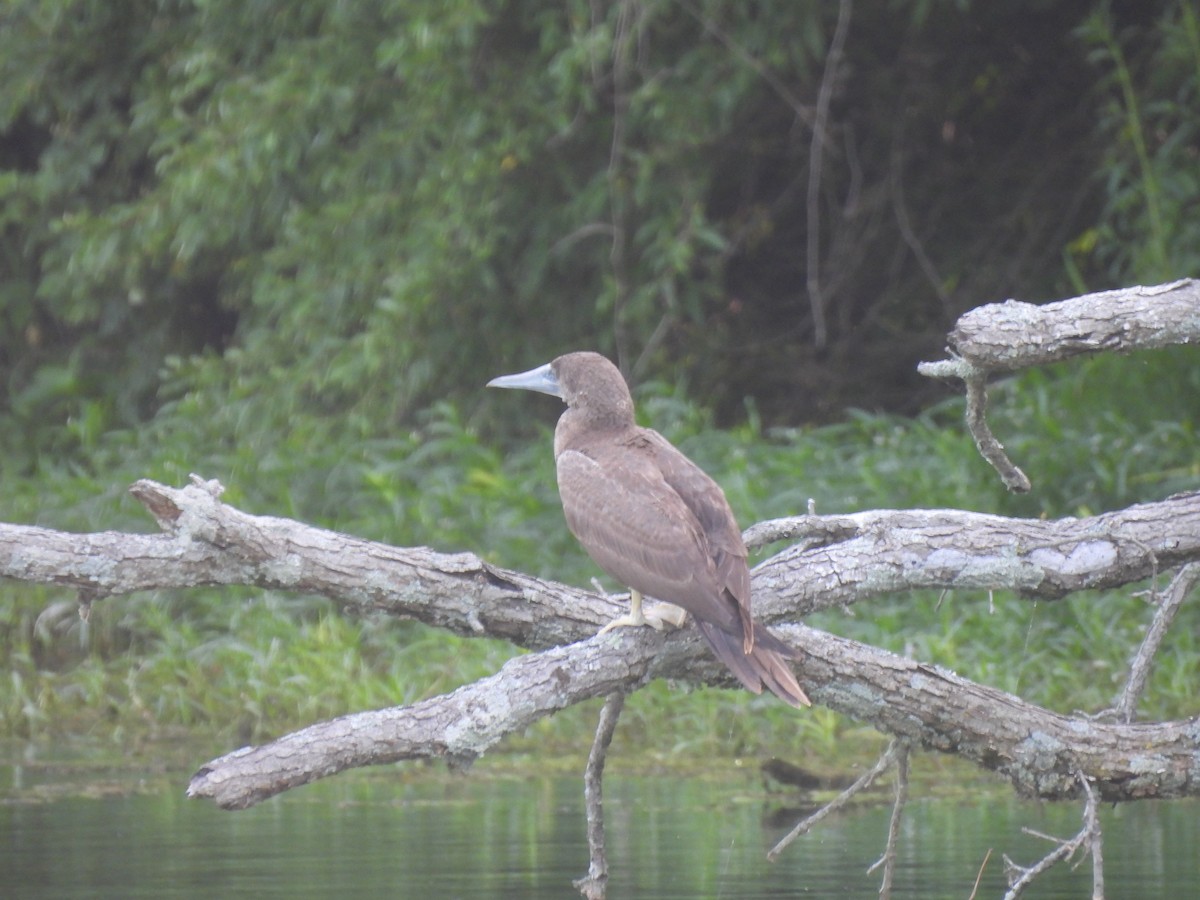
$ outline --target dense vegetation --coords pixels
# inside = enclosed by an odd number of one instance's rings
[[[192,470],[223,481],[234,504],[398,543],[473,550],[504,564],[583,584],[595,572],[560,526],[547,433],[555,403],[481,391],[486,378],[586,346],[614,354],[638,386],[642,413],[723,482],[743,522],[802,510],[811,496],[821,511],[942,505],[1027,515],[1091,512],[1196,486],[1200,368],[1186,349],[1024,375],[997,391],[997,432],[1036,484],[1032,497],[1007,497],[960,430],[958,401],[916,381],[915,361],[938,356],[945,330],[961,310],[1010,295],[1032,300],[1198,273],[1200,266],[1200,29],[1193,3],[899,1],[856,8],[819,143],[811,134],[837,4],[789,0],[665,2],[298,2],[13,0],[0,20],[0,519],[82,530],[149,527],[124,488],[139,476],[181,483]],[[134,734],[186,728],[254,739],[320,716],[417,699],[494,669],[513,649],[391,622],[347,621],[323,601],[229,589],[106,599],[85,627],[65,593],[0,585],[0,732]],[[1110,698],[1146,613],[1125,597],[1087,596],[1053,604],[960,595],[893,598],[817,624],[918,655],[1063,709],[1100,707]],[[736,692],[701,691],[686,699],[657,684],[630,703],[625,738],[667,714],[681,717],[674,749],[752,750],[795,732],[794,715]],[[1195,713],[1195,619],[1180,624],[1155,678],[1152,713]],[[585,710],[550,721],[536,737],[577,748],[592,725]],[[848,726],[821,710],[801,721],[814,748]],[[821,148],[821,181],[808,184],[814,145]],[[727,716],[750,702],[764,715]]]

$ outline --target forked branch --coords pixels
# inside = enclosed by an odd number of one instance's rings
[[[1176,344],[1200,343],[1200,280],[1185,279],[1171,283],[1114,290],[1038,305],[1010,300],[973,309],[962,316],[949,336],[952,359],[918,364],[918,371],[929,377],[961,379],[967,386],[966,425],[983,457],[995,468],[1010,491],[1022,492],[1030,490],[1029,478],[1010,460],[986,421],[986,383],[991,377],[1025,368],[1041,366],[1086,354],[1159,348]]]
[[[688,627],[663,636],[643,628],[596,636],[596,627],[614,613],[613,603],[593,594],[493,566],[470,554],[439,554],[423,548],[388,547],[283,519],[252,516],[220,502],[216,485],[199,480],[179,490],[144,481],[134,487],[165,530],[161,535],[109,533],[77,535],[24,526],[0,525],[0,576],[85,588],[91,599],[142,589],[210,584],[246,584],[327,596],[350,610],[374,610],[414,618],[464,634],[498,636],[539,652],[512,660],[492,677],[404,708],[355,714],[308,727],[262,747],[246,749],[214,761],[198,772],[190,791],[232,809],[353,766],[429,756],[466,763],[516,729],[582,700],[634,689],[653,677],[723,685],[730,680]],[[1125,725],[1063,716],[926,664],[800,625],[776,625],[776,632],[801,650],[796,673],[815,701],[912,744],[956,753],[1006,777],[1024,794],[1050,798],[1073,797],[1079,790],[1075,772],[1085,772],[1105,801],[1200,795],[1200,725],[1193,721]],[[756,569],[753,587],[760,614],[767,622],[796,617],[809,608],[803,599],[829,593],[848,602],[921,582],[979,588],[1020,586],[1035,592],[1117,584],[1200,557],[1200,495],[1186,495],[1125,510],[1120,518],[1043,523],[938,511],[840,516],[820,534],[854,536],[823,547],[807,546],[801,558],[785,551]]]

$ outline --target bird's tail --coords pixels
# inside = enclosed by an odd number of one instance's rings
[[[754,625],[754,638],[752,650],[746,654],[742,635],[734,635],[697,618],[696,625],[717,657],[750,692],[760,694],[764,686],[785,702],[796,708],[811,706],[811,702],[799,685],[787,661],[796,655],[795,650],[759,624]]]

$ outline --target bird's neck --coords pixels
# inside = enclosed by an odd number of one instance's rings
[[[554,449],[556,459],[564,450],[579,449],[582,444],[595,439],[597,435],[621,435],[637,428],[630,411],[618,410],[613,411],[568,407],[559,418],[555,431]]]

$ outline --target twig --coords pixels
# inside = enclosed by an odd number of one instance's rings
[[[814,343],[817,348],[823,348],[827,341],[827,329],[825,317],[825,301],[820,282],[820,219],[819,198],[823,158],[823,145],[827,138],[826,124],[838,67],[842,57],[852,9],[852,0],[840,0],[837,22],[827,55],[818,97],[810,149],[807,197],[806,230],[807,234],[806,257],[806,279],[814,330]]]
[[[811,126],[813,125],[813,115],[809,108],[792,93],[785,82],[764,63],[753,55],[743,46],[737,42],[713,20],[703,15],[692,3],[680,0],[680,6],[697,21],[715,38],[745,64],[755,71],[800,120]]]
[[[1104,900],[1105,894],[1103,864],[1102,831],[1099,823],[1096,797],[1086,777],[1081,775],[1080,779],[1086,797],[1085,814],[1085,822],[1089,837],[1089,850],[1092,858],[1093,878],[1093,887],[1092,900]]]
[[[909,758],[910,752],[907,743],[901,743],[896,754],[896,769],[895,796],[884,855],[867,869],[867,874],[871,874],[881,866],[883,867],[883,877],[879,893],[882,900],[890,898],[893,883],[901,818],[908,797],[909,779]]]
[[[1009,881],[1009,889],[1003,900],[1017,900],[1038,876],[1064,860],[1069,860],[1081,847],[1093,857],[1093,900],[1103,900],[1104,894],[1103,862],[1101,850],[1102,835],[1098,816],[1096,795],[1086,777],[1081,773],[1076,774],[1084,796],[1085,802],[1082,829],[1071,838],[1064,840],[1045,835],[1027,828],[1023,832],[1055,842],[1059,845],[1034,865],[1026,867],[1016,864],[1005,854],[1003,858]]]
[[[979,374],[966,378],[966,425],[975,442],[977,448],[986,461],[996,469],[1006,487],[1012,492],[1025,493],[1031,489],[1030,481],[1023,471],[1011,462],[1000,443],[994,436],[986,420],[987,397],[985,376]]]
[[[918,372],[928,377],[963,379],[967,388],[967,424],[983,457],[998,470],[1008,489],[1021,493],[1030,490],[1029,478],[1009,460],[985,421],[986,379],[993,375],[1056,362],[1084,354],[1154,348],[1200,342],[1200,318],[1194,314],[1200,302],[1200,279],[1183,279],[1175,282],[1095,293],[1038,306],[1013,300],[981,306],[962,315],[948,336],[952,359],[918,364]]]
[[[893,740],[877,761],[875,765],[835,798],[816,812],[801,821],[767,853],[767,859],[773,862],[797,838],[806,833],[826,817],[842,808],[859,793],[868,788],[895,762],[901,742]]]
[[[1121,695],[1114,709],[1116,721],[1128,724],[1133,721],[1138,703],[1146,685],[1153,660],[1182,603],[1200,578],[1200,564],[1190,563],[1180,569],[1163,595],[1142,643],[1131,661],[1129,674]]]
[[[982,878],[984,872],[992,854],[992,848],[988,848],[977,874],[971,893],[967,900],[975,900]]]
[[[892,209],[902,237],[914,256],[929,285],[937,295],[945,311],[949,314],[953,309],[953,302],[946,290],[943,280],[912,225],[904,193],[903,152],[906,117],[902,111],[896,117],[895,135],[893,139],[888,182],[892,201]]]
[[[1008,457],[999,441],[995,438],[986,419],[987,400],[986,385],[989,370],[978,366],[960,356],[947,360],[918,363],[918,373],[927,377],[962,380],[966,388],[966,400],[965,419],[967,429],[972,436],[979,452],[997,471],[1008,489],[1015,492],[1027,492],[1032,488],[1029,479]]]
[[[584,790],[590,860],[588,874],[572,883],[588,900],[604,900],[608,876],[603,815],[602,782],[607,753],[625,702],[625,693],[616,691],[607,697],[600,714],[596,732],[585,771]]]

